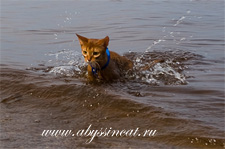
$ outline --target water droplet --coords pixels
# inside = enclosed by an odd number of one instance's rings
[[[181,38],[180,41],[182,41],[186,39],[187,38]]]
[[[35,120],[35,123],[40,123],[40,120]]]
[[[136,60],[137,64],[138,63],[141,61],[140,58],[137,57]]]

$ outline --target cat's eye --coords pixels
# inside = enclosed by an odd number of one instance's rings
[[[100,55],[100,53],[98,52],[93,52],[93,56],[96,58],[98,58]]]
[[[87,53],[87,51],[83,51],[83,54],[86,55]]]
[[[94,52],[93,55],[98,55],[100,53],[98,52]]]

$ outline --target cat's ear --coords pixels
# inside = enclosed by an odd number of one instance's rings
[[[107,47],[109,43],[109,37],[107,35],[104,39],[100,39],[97,43],[102,46]]]
[[[83,44],[88,42],[88,38],[84,37],[80,35],[76,34],[79,40],[80,44],[80,45],[84,45]]]

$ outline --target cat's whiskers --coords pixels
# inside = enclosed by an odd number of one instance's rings
[[[100,64],[95,61],[95,65],[96,63],[98,67],[98,69],[101,69],[100,65],[98,65]]]
[[[94,61],[90,62],[87,62],[88,64],[95,68],[101,69],[101,68],[98,62]]]

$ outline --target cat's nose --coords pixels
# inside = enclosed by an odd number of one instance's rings
[[[90,62],[91,61],[91,57],[88,57],[87,60],[87,62]]]

